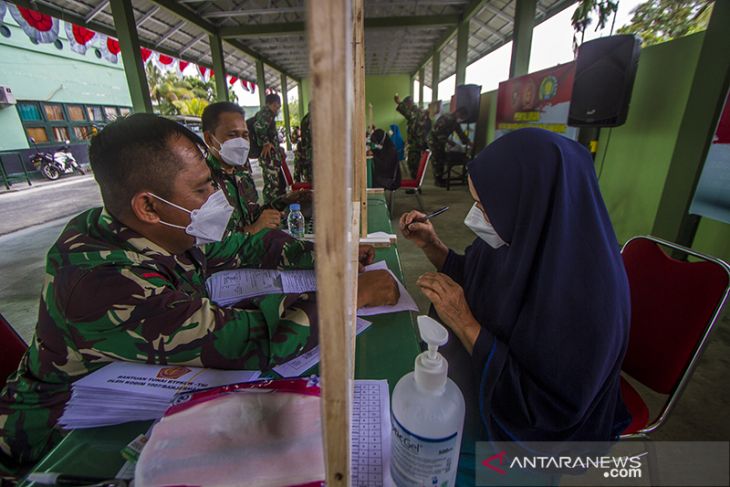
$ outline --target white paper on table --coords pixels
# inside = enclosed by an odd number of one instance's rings
[[[419,311],[418,307],[413,299],[403,285],[392,272],[389,270],[385,261],[379,261],[363,268],[363,272],[378,270],[387,270],[397,282],[399,288],[400,296],[399,300],[395,305],[389,306],[365,307],[357,309],[357,316],[370,316],[388,313],[392,313],[402,311]]]
[[[273,370],[285,378],[298,377],[318,363],[320,359],[320,347],[316,346],[303,354],[287,362],[274,367]],[[358,335],[370,326],[373,323],[357,317],[356,324],[356,335]]]
[[[351,475],[351,486],[393,486],[390,474],[391,448],[390,444],[391,436],[389,393],[387,380],[355,380],[351,417],[351,448],[352,452]]]
[[[108,365],[96,371],[77,381],[73,385],[73,389],[82,388],[101,389],[121,395],[125,393],[137,393],[156,398],[171,398],[177,393],[187,390],[199,389],[240,382],[247,382],[255,380],[260,376],[260,371],[232,370],[221,370],[182,366],[153,365],[128,362],[113,362]]]
[[[264,294],[282,293],[282,288],[279,270],[259,269],[237,269],[215,273],[207,280],[206,285],[209,295],[214,302],[222,306],[233,304],[241,300]]]
[[[316,291],[316,274],[314,270],[289,270],[285,271],[281,271],[281,280],[284,293],[303,293]]]

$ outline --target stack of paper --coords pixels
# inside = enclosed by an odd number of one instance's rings
[[[162,366],[123,362],[114,362],[72,384],[72,397],[68,402],[59,423],[65,429],[91,428],[141,420],[153,420],[161,417],[175,394],[189,390],[206,388],[233,383],[253,381],[261,375],[258,371],[217,370],[183,366]]]

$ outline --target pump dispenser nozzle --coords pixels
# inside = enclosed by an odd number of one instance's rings
[[[447,378],[448,363],[438,352],[438,348],[446,344],[448,340],[448,331],[438,322],[427,316],[418,316],[417,321],[421,337],[426,343],[428,347],[427,351],[422,353],[416,358],[414,371],[416,384],[425,391],[429,391],[440,394],[443,390],[445,386]]]

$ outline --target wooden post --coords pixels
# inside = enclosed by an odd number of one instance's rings
[[[352,191],[352,141],[353,73],[351,17],[352,0],[309,0],[307,4],[307,19],[312,98],[317,104],[312,114],[314,173],[317,189],[314,193],[317,264],[320,365],[322,384],[322,411],[327,487],[347,487],[350,482],[351,433],[350,420],[352,389],[351,325],[355,318],[357,271],[351,259],[353,245],[357,245],[357,233],[353,234],[353,205],[348,191]],[[325,137],[333,129],[338,132],[336,137]]]
[[[367,170],[365,144],[364,138],[366,133],[365,120],[365,72],[364,43],[364,0],[353,0],[353,26],[354,92],[353,135],[353,146],[355,181],[353,193],[353,201],[358,201],[360,206],[360,236],[364,238],[368,235],[367,222]]]

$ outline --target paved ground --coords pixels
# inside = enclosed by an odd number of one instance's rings
[[[4,235],[21,229],[30,227],[60,218],[77,214],[85,209],[102,204],[97,185],[92,175],[67,177],[55,182],[42,182],[29,187],[25,184],[12,185],[18,190],[0,192],[0,235]]]

